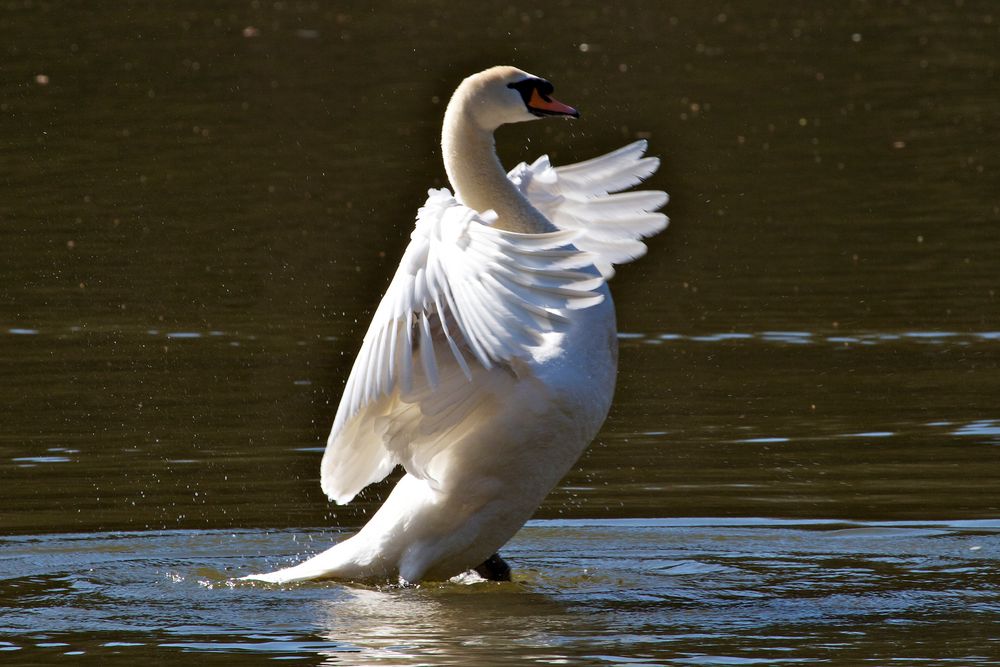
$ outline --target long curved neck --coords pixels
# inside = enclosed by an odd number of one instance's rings
[[[465,100],[456,94],[449,104],[445,114],[442,135],[442,153],[446,171],[458,199],[467,206],[481,212],[491,209],[498,214],[497,227],[511,231],[526,233],[539,233],[557,230],[538,210],[533,207],[507,177],[496,153],[493,131],[480,126],[466,108]]]

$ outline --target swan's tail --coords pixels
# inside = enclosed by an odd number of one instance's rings
[[[244,576],[241,580],[257,581],[280,584],[327,578],[340,579],[352,579],[366,576],[365,567],[358,563],[357,540],[352,537],[313,557],[294,566],[267,573]]]
[[[317,579],[328,576],[326,568],[319,567],[313,562],[317,558],[313,558],[297,565],[267,573],[248,575],[240,578],[241,580],[256,581],[279,584]]]

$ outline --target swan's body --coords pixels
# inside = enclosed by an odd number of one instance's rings
[[[637,142],[595,160],[554,169],[545,157],[505,174],[494,151],[493,131],[502,124],[548,115],[576,115],[576,111],[549,98],[552,85],[513,67],[496,67],[465,79],[452,98],[445,115],[442,146],[446,170],[456,193],[431,191],[393,281],[377,311],[346,386],[322,463],[322,487],[331,499],[342,504],[401,464],[407,471],[377,513],[357,534],[299,565],[248,579],[282,582],[328,577],[355,580],[402,580],[445,579],[484,563],[522,526],[596,435],[609,410],[618,366],[614,307],[606,284],[613,262],[629,261],[646,251],[639,238],[663,230],[667,217],[653,212],[667,201],[662,191],[608,195],[634,185],[657,169],[656,158],[642,158],[645,142]]]

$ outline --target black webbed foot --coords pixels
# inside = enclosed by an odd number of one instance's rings
[[[499,553],[496,553],[474,569],[477,574],[487,580],[494,581],[511,581],[511,567],[500,557]]]

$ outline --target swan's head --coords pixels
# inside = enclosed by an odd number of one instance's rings
[[[553,86],[546,80],[510,66],[498,66],[468,77],[461,83],[452,99],[452,103],[459,102],[464,110],[484,129],[492,131],[504,124],[534,120],[542,117],[557,116],[578,118],[579,114],[575,109],[552,98]]]

